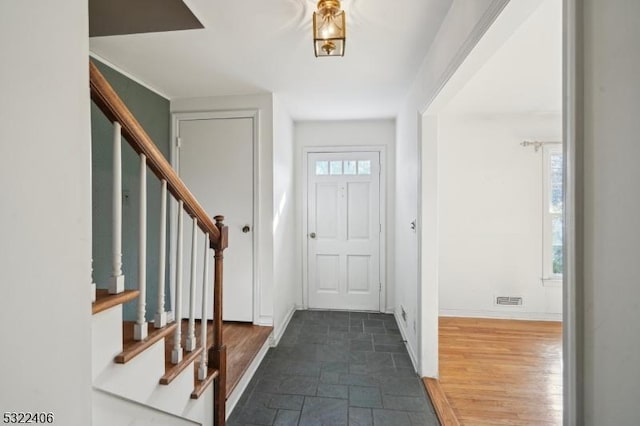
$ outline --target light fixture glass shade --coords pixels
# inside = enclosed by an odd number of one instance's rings
[[[333,13],[326,13],[314,12],[313,17],[314,49],[316,57],[327,56],[344,56],[346,37],[346,16],[344,11],[340,10]]]

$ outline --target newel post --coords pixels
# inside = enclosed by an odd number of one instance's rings
[[[208,360],[209,366],[215,368],[220,372],[214,386],[214,426],[224,426],[226,414],[226,362],[227,358],[226,347],[223,341],[222,323],[223,313],[222,309],[223,293],[223,253],[228,245],[228,228],[223,224],[224,216],[215,216],[216,226],[219,231],[219,240],[212,242],[212,247],[215,251],[214,276],[214,298],[213,317],[214,327],[213,346],[209,349],[208,356]]]

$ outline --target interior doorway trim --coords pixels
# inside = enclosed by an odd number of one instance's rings
[[[580,130],[583,126],[582,91],[582,71],[583,67],[582,46],[582,2],[578,0],[563,0],[563,118],[564,158],[563,171],[565,183],[565,201],[564,245],[563,299],[563,425],[574,426],[584,424],[583,407],[584,402],[582,378],[583,361],[582,357],[583,339],[582,329],[583,305],[582,291],[578,284],[582,282],[583,259],[582,255],[583,239],[582,202],[582,180],[583,172],[581,134]]]
[[[563,0],[563,124],[565,196],[564,250],[565,268],[563,275],[563,424],[567,426],[575,426],[584,424],[583,412],[584,401],[582,377],[583,360],[582,356],[584,343],[583,330],[583,294],[580,285],[582,281],[583,255],[582,189],[583,185],[582,138],[581,130],[583,126],[582,93],[582,73],[583,66],[582,39],[583,35],[582,26],[583,6],[579,0]],[[433,127],[438,125],[433,122],[434,112],[452,96],[449,83],[459,83],[459,76],[445,74],[443,78],[444,83],[437,88],[436,95],[429,99],[423,107],[417,111],[417,119],[420,126],[418,140],[422,149],[423,131],[433,132]],[[419,373],[424,376],[424,325],[426,320],[425,315],[434,315],[433,312],[425,312],[422,283],[422,271],[418,271],[418,278],[420,299],[418,307],[419,321],[419,354],[420,360]],[[420,152],[419,183],[418,193],[421,194],[424,175],[422,168],[424,152]],[[486,22],[487,26],[473,35],[477,43],[482,37],[484,31],[494,22]],[[455,63],[458,57],[449,68],[460,72],[461,63]],[[423,207],[419,202],[418,214],[421,221],[424,216]],[[421,245],[418,250],[420,259],[423,254]],[[437,377],[437,350],[436,353],[436,374],[432,377]],[[462,58],[469,64],[470,58]]]
[[[303,309],[309,309],[308,252],[307,240],[308,230],[307,224],[308,210],[308,154],[314,153],[378,152],[380,160],[380,195],[379,204],[381,229],[379,247],[381,289],[380,294],[380,312],[386,312],[387,291],[386,272],[387,268],[386,239],[387,228],[386,199],[387,184],[386,173],[386,146],[376,145],[369,146],[363,145],[356,146],[338,146],[304,147],[302,151],[301,167],[299,179],[302,183],[300,191],[302,203],[301,216],[302,273],[302,297]]]
[[[260,310],[262,295],[259,270],[260,260],[259,252],[260,240],[260,233],[262,229],[259,201],[259,195],[261,191],[260,180],[260,161],[259,141],[260,115],[258,109],[248,109],[244,110],[218,110],[191,112],[175,112],[171,114],[171,124],[170,163],[179,175],[178,156],[177,150],[179,135],[179,126],[181,121],[220,119],[251,119],[253,130],[252,140],[253,152],[253,215],[253,251],[252,255],[253,259],[252,265],[253,269],[252,277],[253,283],[253,323],[259,325],[272,325],[272,320],[269,316],[265,321],[265,316],[261,314]],[[171,289],[175,288],[175,250],[176,228],[177,202],[170,196],[169,212],[170,216],[169,225],[169,249],[170,257],[169,261],[170,271],[169,283]],[[174,306],[174,295],[171,291],[172,311]],[[206,212],[213,215],[224,214],[224,212]]]

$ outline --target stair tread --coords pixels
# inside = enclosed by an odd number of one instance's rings
[[[108,289],[96,289],[96,301],[92,303],[92,314],[96,314],[118,305],[127,303],[135,299],[139,296],[139,290],[125,290],[124,292],[117,294],[109,294]]]
[[[153,322],[148,323],[148,334],[147,338],[141,341],[134,340],[134,328],[135,322],[131,321],[125,321],[123,324],[123,352],[115,357],[115,362],[118,363],[123,364],[128,362],[160,340],[173,332],[177,326],[175,322],[168,324],[164,327],[159,329],[155,329]]]
[[[207,378],[202,381],[198,380],[198,372],[199,364],[197,361],[194,365],[194,389],[191,395],[191,399],[198,399],[205,391],[212,382],[218,377],[219,373],[217,369],[208,367]]]
[[[200,342],[200,322],[198,319],[195,324],[195,333],[197,344],[196,349],[190,352],[185,351],[188,326],[188,320],[182,320],[182,337],[181,341],[183,349],[183,358],[181,362],[177,364],[173,364],[171,361],[171,357],[174,341],[174,336],[172,335],[165,340],[165,373],[160,380],[160,384],[164,385],[168,385],[202,353],[202,348]],[[211,338],[208,338],[207,342],[211,342]]]

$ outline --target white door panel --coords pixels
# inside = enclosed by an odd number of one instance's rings
[[[312,153],[308,154],[307,223],[309,308],[334,309],[380,310],[380,192],[379,152],[357,152],[353,153]]]
[[[339,237],[338,232],[339,228],[340,214],[338,210],[339,206],[340,189],[338,183],[332,182],[323,183],[316,184],[316,195],[317,199],[315,216],[316,220],[315,232],[318,240],[334,240]]]
[[[369,240],[372,238],[371,231],[371,227],[369,199],[372,187],[370,182],[347,182],[347,218],[348,222],[347,227],[347,240],[351,241],[359,239],[364,240]]]
[[[180,147],[178,151],[178,163],[180,177],[207,212],[212,215],[222,214],[229,229],[229,247],[224,251],[223,304],[223,319],[227,321],[253,321],[253,181],[253,144],[254,124],[252,118],[218,118],[214,119],[179,120]],[[191,218],[185,218],[184,234],[183,313],[187,316],[190,272]],[[198,267],[197,274],[198,292],[201,292],[203,263],[204,237],[201,236],[197,245]],[[242,227],[249,224],[251,231],[243,234]],[[209,312],[212,308],[212,290],[208,293],[211,301]],[[213,259],[211,259],[210,274],[213,275]],[[195,306],[199,314],[201,306]]]

